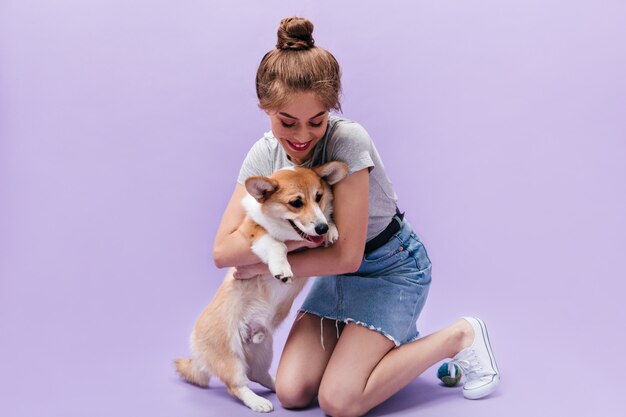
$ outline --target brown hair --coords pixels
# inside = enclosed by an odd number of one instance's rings
[[[310,91],[315,93],[326,108],[341,111],[339,96],[341,91],[340,68],[338,62],[330,52],[314,45],[312,34],[314,26],[307,18],[290,17],[281,20],[277,35],[277,41],[276,48],[265,54],[259,66],[256,77],[256,89],[260,107],[265,110],[278,108],[285,104],[289,101],[289,95],[295,92]]]

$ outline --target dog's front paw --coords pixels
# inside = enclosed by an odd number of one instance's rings
[[[331,245],[332,244],[337,240],[339,236],[337,228],[333,223],[331,223],[327,232],[324,244],[326,247]]]
[[[275,275],[275,278],[283,282],[284,283],[291,284],[293,281],[293,277],[292,275],[288,276]]]
[[[280,280],[285,283],[291,283],[292,281],[293,273],[289,264],[285,259],[284,261],[269,265],[270,272],[275,278]]]

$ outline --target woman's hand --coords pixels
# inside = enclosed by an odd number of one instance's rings
[[[263,263],[257,263],[255,264],[240,266],[236,267],[233,276],[236,279],[249,279],[264,275],[269,275],[269,270],[267,265]]]

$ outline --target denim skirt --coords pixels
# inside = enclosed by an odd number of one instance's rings
[[[375,250],[365,254],[358,270],[354,273],[338,275],[317,277],[299,311],[316,315],[323,318],[345,323],[353,322],[380,333],[392,341],[397,346],[413,341],[419,336],[416,322],[426,300],[431,280],[431,263],[421,239],[413,230],[410,224],[405,220],[402,224],[400,230],[390,238],[386,244]]]

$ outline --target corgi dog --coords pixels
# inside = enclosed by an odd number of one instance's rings
[[[348,166],[341,162],[334,161],[312,169],[300,167],[282,169],[267,177],[250,177],[244,182],[248,194],[241,200],[247,215],[238,229],[249,240],[252,250],[268,267],[271,275],[237,281],[233,276],[234,268],[230,269],[213,299],[197,319],[190,338],[192,358],[180,358],[175,361],[176,370],[185,381],[206,388],[211,376],[217,376],[226,386],[229,393],[256,412],[268,412],[274,409],[270,401],[254,393],[248,386],[249,381],[256,382],[275,392],[274,378],[269,374],[273,356],[272,345],[274,331],[287,316],[294,300],[305,284],[305,279],[294,279],[287,257],[287,249],[284,240],[306,240],[319,244],[331,244],[338,239],[338,231],[331,218],[333,207],[331,186],[347,176]]]

